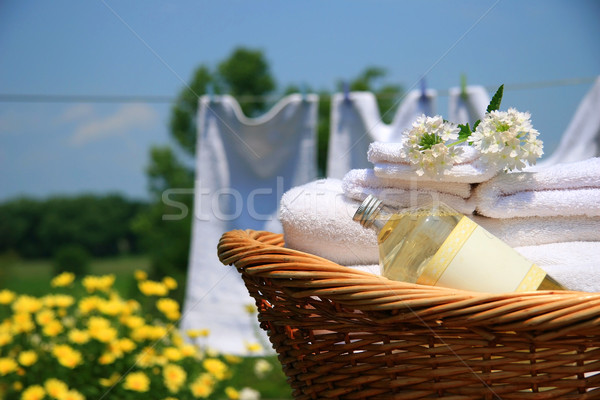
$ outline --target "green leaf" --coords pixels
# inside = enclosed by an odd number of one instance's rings
[[[474,124],[473,127],[473,131],[476,131],[478,125],[480,124],[481,120],[477,120]]]
[[[460,129],[459,136],[459,140],[463,139],[467,139],[472,133],[471,129],[468,123],[464,124],[459,124],[458,126]]]
[[[499,110],[503,94],[503,89],[504,85],[502,84],[498,89],[492,98],[486,110],[488,113],[492,111]]]

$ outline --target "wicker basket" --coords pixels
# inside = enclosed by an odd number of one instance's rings
[[[494,295],[396,282],[348,268],[316,256],[285,248],[282,235],[268,232],[235,230],[224,234],[218,246],[219,259],[226,265],[233,264],[241,274],[249,293],[256,301],[261,327],[267,331],[296,399],[409,399],[440,398],[456,400],[469,399],[600,399],[600,314],[600,294],[577,292],[535,292]]]

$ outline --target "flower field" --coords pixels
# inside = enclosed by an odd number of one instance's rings
[[[149,279],[144,271],[138,270],[135,274],[136,294],[127,299],[114,289],[115,274],[90,275],[77,280],[72,273],[64,272],[50,281],[51,290],[43,296],[20,294],[8,289],[0,290],[0,399],[44,400],[123,399],[235,399],[286,398],[290,395],[275,357],[242,357],[218,354],[202,345],[202,339],[211,334],[206,330],[179,331],[176,324],[180,317],[180,304],[168,295],[179,286],[175,279],[168,277],[158,280]]]

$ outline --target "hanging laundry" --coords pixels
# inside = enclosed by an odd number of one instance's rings
[[[564,132],[556,150],[547,158],[540,161],[535,169],[543,168],[560,163],[567,163],[579,161],[594,157],[600,157],[600,77],[598,77],[592,87],[587,93],[579,105],[565,132]]]
[[[188,271],[188,279],[181,329],[210,329],[210,334],[203,343],[220,353],[245,354],[247,343],[256,343],[264,333],[258,326],[255,315],[248,314],[246,306],[254,304],[238,274],[232,268],[224,268],[218,259],[216,250],[219,239],[224,232],[234,229],[249,229],[283,232],[277,216],[280,197],[289,189],[316,179],[316,126],[318,95],[288,95],[262,117],[251,119],[244,117],[237,101],[232,96],[219,96],[211,100],[207,95],[201,98],[199,107],[195,194],[192,239]]]
[[[448,113],[448,121],[458,124],[464,124],[468,123],[472,127],[475,122],[482,119],[485,113],[490,100],[489,92],[482,86],[467,86],[464,90],[457,87],[449,88]]]
[[[347,94],[337,93],[332,97],[331,121],[328,156],[327,161],[327,177],[342,179],[350,169],[367,168],[370,164],[366,157],[369,144],[374,141],[387,142],[397,142],[401,140],[402,132],[410,127],[418,115],[425,114],[431,116],[435,114],[436,108],[437,92],[432,89],[414,90],[407,93],[398,108],[391,124],[384,124],[374,94],[370,92],[352,92]]]

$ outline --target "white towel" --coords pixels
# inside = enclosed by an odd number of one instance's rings
[[[234,229],[250,229],[280,232],[282,228],[276,216],[282,194],[290,188],[313,180],[316,176],[316,127],[317,95],[309,95],[304,99],[299,95],[292,95],[283,99],[264,116],[251,120],[244,116],[236,100],[229,96],[216,97],[211,103],[208,97],[203,97],[199,104],[194,217],[187,285],[182,324],[182,329],[207,328],[212,332],[206,341],[210,348],[223,353],[244,354],[246,342],[257,342],[256,331],[261,332],[255,318],[246,313],[245,305],[254,303],[235,269],[223,266],[218,259],[216,249],[218,241],[224,232]]]
[[[514,172],[501,174],[477,187],[474,193],[476,204],[477,212],[482,215],[494,218],[506,218],[538,216],[542,217],[553,216],[573,216],[577,215],[600,216],[600,158],[591,158],[579,162],[559,164],[535,171]]]
[[[600,281],[597,276],[600,272],[600,242],[565,242],[563,243],[553,243],[544,245],[516,247],[515,249],[529,260],[535,263],[568,289],[573,290],[589,292],[600,292]]]
[[[353,220],[353,216],[361,203],[345,197],[342,191],[340,180],[328,178],[316,181],[290,189],[282,197],[280,207],[280,220],[283,227],[285,242],[287,247],[323,257],[342,265],[369,264],[378,262],[378,251],[375,231],[363,227]]]
[[[329,140],[327,166],[327,177],[341,179],[350,169],[367,168],[369,164],[366,156],[369,144],[374,141],[391,142],[400,140],[403,131],[409,127],[418,115],[435,110],[436,91],[428,90],[424,99],[419,91],[412,91],[407,94],[398,108],[394,116],[393,122],[389,125],[384,123],[374,94],[370,92],[349,92],[347,100],[342,93],[336,93],[332,99],[330,134]],[[389,110],[380,110],[385,113]]]
[[[368,155],[368,160],[374,164],[375,175],[382,178],[390,178],[410,180],[416,176],[414,169],[407,160],[402,158],[400,154],[402,143],[390,143],[374,142],[369,146]],[[479,152],[474,148],[470,146],[462,146],[463,149],[462,154],[458,161],[449,169],[448,173],[438,177],[421,176],[420,179],[431,181],[439,180],[445,182],[470,183],[476,183],[483,182],[492,178],[498,173],[497,169],[493,168],[486,164],[481,160]]]
[[[354,170],[349,172],[343,180],[342,187],[345,195],[350,198],[360,201],[364,200],[368,195],[372,195],[378,198],[383,202],[393,207],[399,208],[416,207],[440,201],[445,203],[459,212],[466,214],[472,214],[475,208],[475,204],[468,198],[449,193],[424,189],[420,190],[405,189],[397,186],[388,186],[384,180],[378,178],[369,170]]]
[[[415,190],[427,192],[438,192],[448,194],[465,199],[471,197],[471,185],[467,183],[462,183],[426,180],[416,174],[409,179],[380,178],[376,176],[373,169],[355,169],[348,172],[343,179],[344,185],[348,188],[350,192],[354,192],[358,189],[363,188],[395,188],[405,190]]]
[[[577,241],[600,241],[600,217],[575,216],[555,217],[535,217],[513,218],[491,218],[479,216],[470,216],[474,221],[494,235],[513,247],[522,246],[541,245],[551,243]]]
[[[537,167],[543,168],[560,163],[574,162],[600,156],[600,77],[598,77],[593,85],[581,102],[567,128],[563,134],[556,150],[547,159],[543,159],[539,162]]]
[[[450,88],[449,92],[448,111],[448,121],[458,124],[464,124],[469,123],[472,129],[474,122],[482,119],[485,114],[488,105],[490,101],[489,95],[486,89],[482,86],[467,86],[465,89],[465,96],[463,97],[461,88],[456,87]]]

